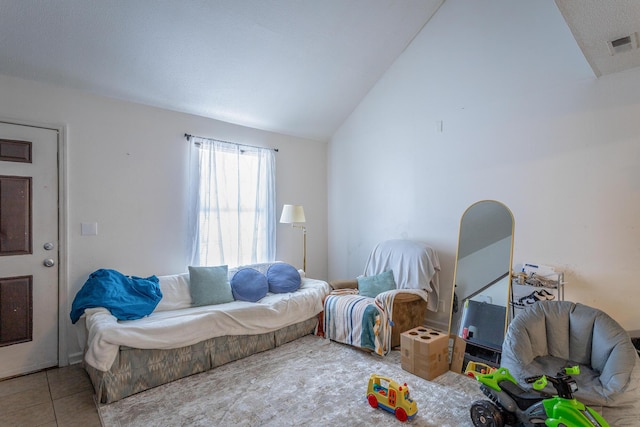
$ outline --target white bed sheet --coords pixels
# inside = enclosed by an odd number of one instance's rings
[[[229,335],[251,335],[271,332],[310,318],[323,310],[323,299],[331,290],[327,282],[303,277],[300,289],[294,293],[269,294],[256,303],[239,301],[223,304],[156,312],[144,318],[130,321],[118,321],[106,308],[94,308],[85,310],[87,334],[88,338],[85,360],[89,365],[101,371],[109,370],[116,358],[120,346],[144,349],[168,349],[188,346],[215,337]]]

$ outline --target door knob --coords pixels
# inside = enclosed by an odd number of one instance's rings
[[[53,267],[55,265],[55,261],[53,259],[49,258],[50,259],[45,259],[43,262],[44,266],[49,267]]]

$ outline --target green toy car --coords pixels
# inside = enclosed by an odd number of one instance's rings
[[[475,427],[501,427],[507,425],[514,425],[526,427],[533,426],[566,427],[588,427],[592,426],[609,427],[608,423],[595,411],[577,400],[572,394],[578,389],[575,381],[570,375],[579,375],[579,366],[569,367],[555,377],[549,377],[542,375],[528,378],[524,381],[533,384],[534,392],[528,391],[520,387],[515,379],[506,368],[500,368],[494,373],[483,375],[477,375],[476,378],[481,384],[480,388],[490,400],[480,400],[473,403],[470,409],[470,416]],[[558,394],[554,396],[541,392],[549,382],[553,385]]]

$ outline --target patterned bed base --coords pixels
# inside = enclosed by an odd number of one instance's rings
[[[222,365],[278,346],[314,332],[318,324],[318,318],[315,316],[307,320],[273,332],[256,335],[230,336],[216,337],[190,346],[167,350],[149,350],[121,347],[116,360],[108,372],[99,371],[85,363],[84,367],[89,375],[99,402],[104,403],[111,403],[131,395],[184,377],[209,370]]]

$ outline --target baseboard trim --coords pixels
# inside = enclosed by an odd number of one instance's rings
[[[441,331],[447,332],[449,326],[445,323],[436,321],[436,320],[427,319],[424,323],[423,321],[423,326],[428,327]]]
[[[69,365],[72,365],[82,363],[83,357],[83,352],[76,352],[78,353],[69,354]]]

